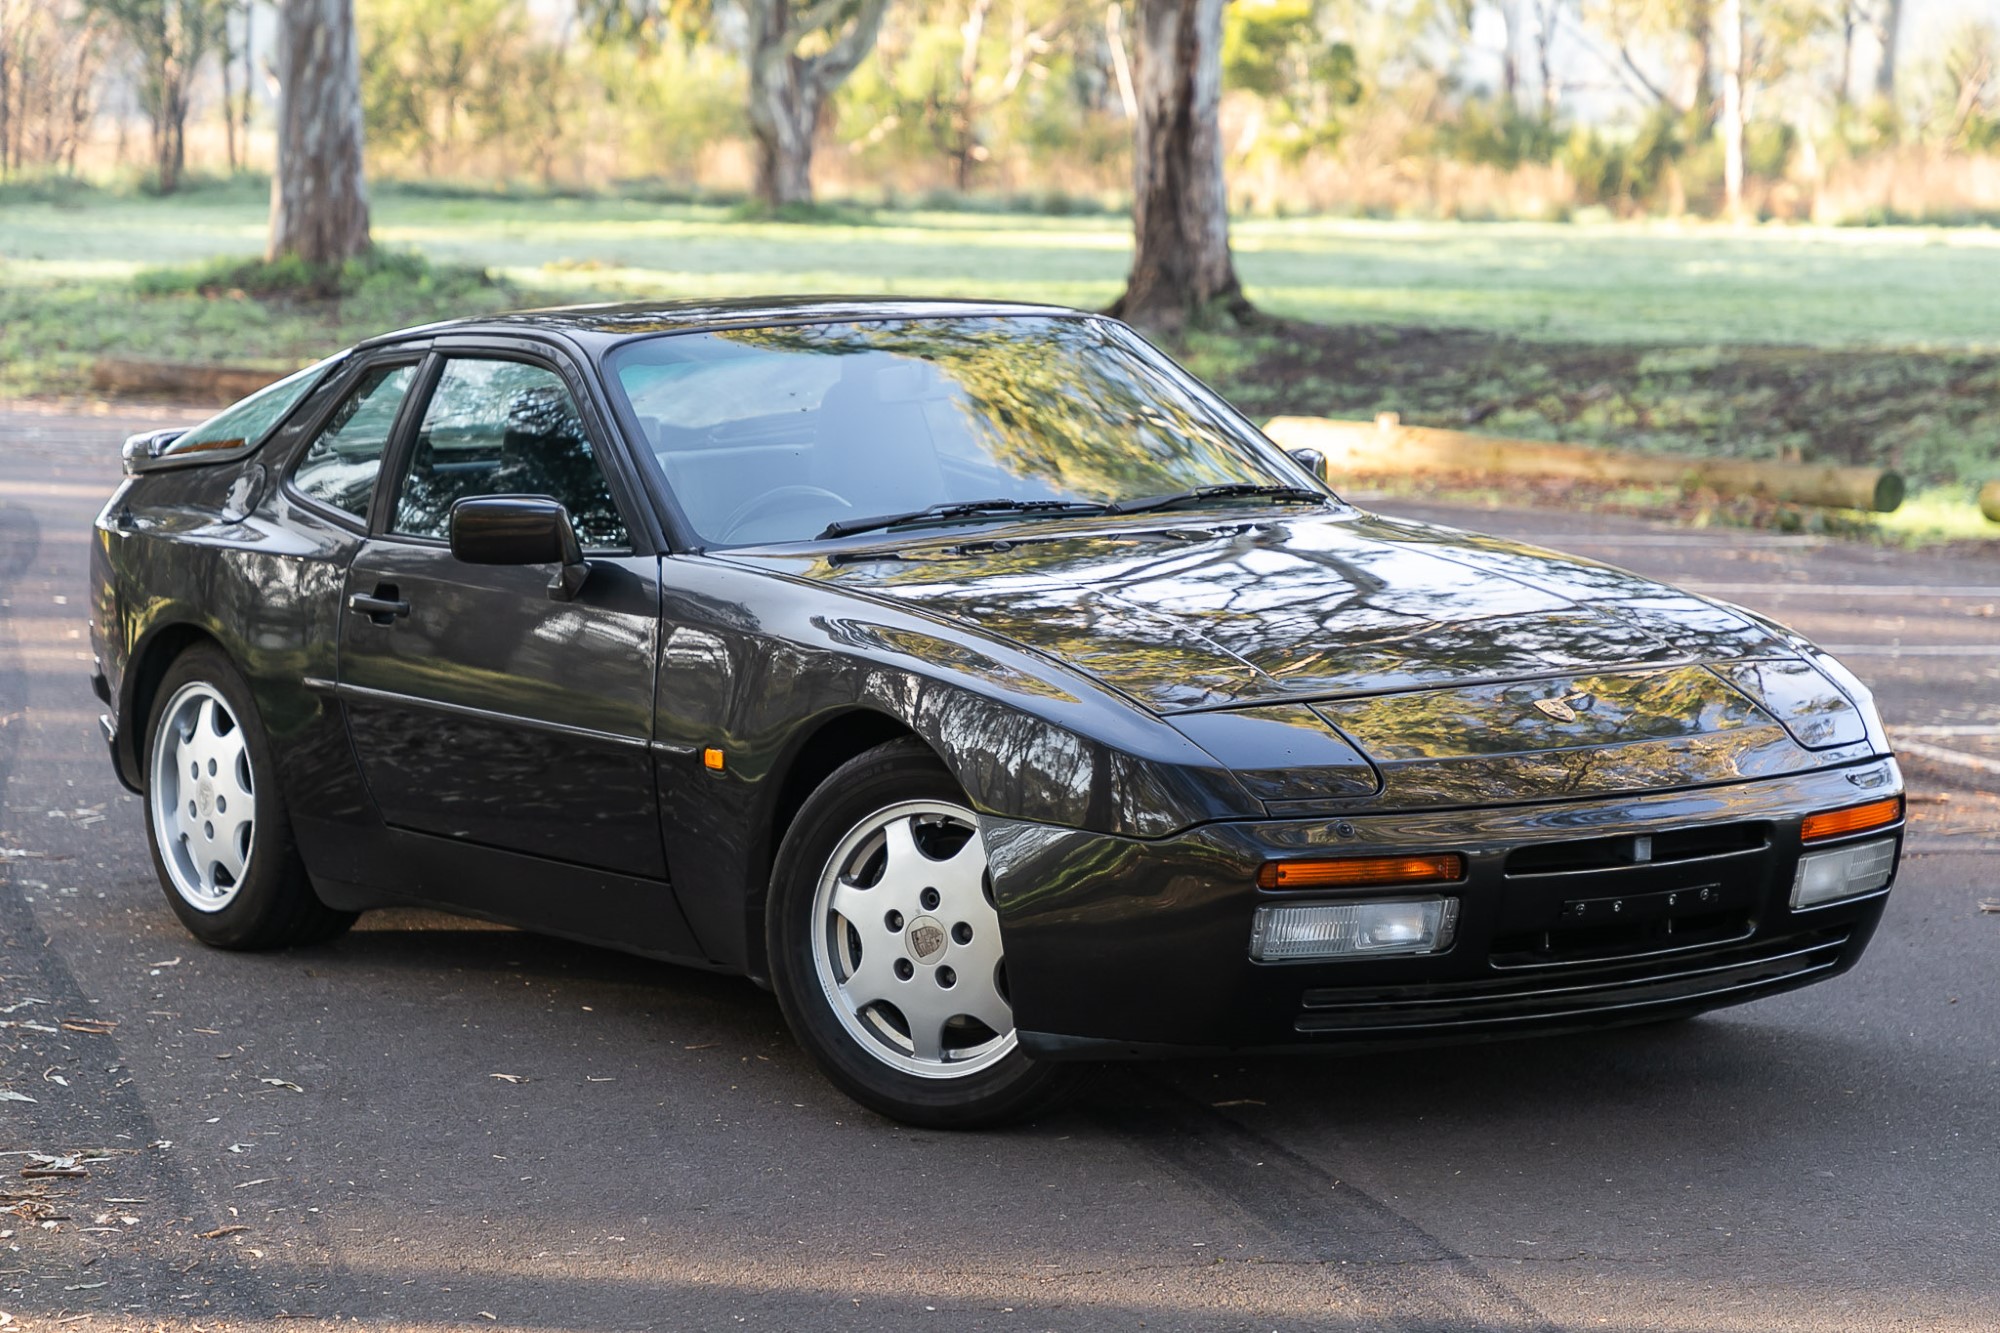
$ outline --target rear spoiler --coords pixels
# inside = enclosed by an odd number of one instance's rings
[[[165,452],[170,445],[188,432],[185,427],[161,429],[134,434],[126,438],[120,451],[125,472],[130,475],[157,469]]]
[[[192,431],[182,426],[140,433],[128,437],[120,450],[125,473],[132,475],[178,467],[233,461],[246,455],[262,442],[262,434],[256,440],[235,436],[200,441],[178,448],[173,447]]]

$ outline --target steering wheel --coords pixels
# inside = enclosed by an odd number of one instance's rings
[[[854,506],[843,497],[825,488],[807,484],[788,484],[759,493],[739,504],[723,522],[718,540],[728,542],[734,539],[738,530],[757,519],[780,513],[806,508],[801,502],[810,500],[830,502],[842,510],[851,510]]]

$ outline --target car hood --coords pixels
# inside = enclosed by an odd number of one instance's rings
[[[1220,762],[1274,815],[1336,810],[1353,803],[1428,807],[1598,795],[1728,783],[1854,760],[1873,750],[1861,711],[1787,639],[1750,615],[1614,568],[1466,532],[1346,511],[1280,520],[1135,528],[1039,527],[827,557],[735,556],[780,562],[791,575],[921,611],[1056,659],[1162,717]]]
[[[1160,714],[1292,700],[1318,700],[1576,672],[1792,655],[1784,642],[1746,617],[1717,604],[1619,570],[1507,541],[1350,511],[1278,521],[1060,533],[1045,529],[948,545],[920,544],[857,557],[784,562],[813,580],[926,611],[1051,656]]]

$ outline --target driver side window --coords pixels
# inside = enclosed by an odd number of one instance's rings
[[[427,407],[399,493],[392,530],[399,535],[448,538],[450,509],[458,499],[486,495],[539,495],[553,497],[567,508],[581,546],[588,550],[630,549],[630,536],[612,500],[574,400],[561,377],[543,366],[495,358],[455,357],[448,360]]]

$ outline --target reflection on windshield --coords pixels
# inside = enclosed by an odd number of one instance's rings
[[[607,359],[610,382],[623,392],[674,493],[704,541],[728,543],[804,540],[837,523],[970,501],[1070,501],[1105,504],[1223,484],[1298,484],[1269,449],[1148,364],[1113,325],[1085,318],[986,316],[787,326],[646,338],[616,348]]]

